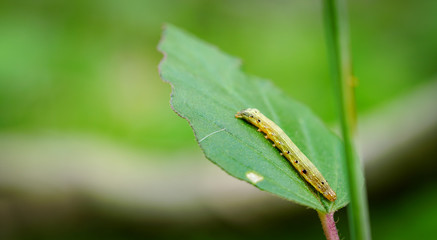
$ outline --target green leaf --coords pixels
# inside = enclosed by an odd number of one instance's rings
[[[190,123],[199,144],[207,158],[231,175],[254,185],[260,189],[322,212],[333,212],[346,205],[349,201],[346,177],[345,160],[342,143],[338,137],[334,134],[305,106],[289,97],[268,81],[252,76],[247,75],[240,70],[240,61],[222,52],[215,47],[196,38],[173,26],[169,25],[165,28],[159,48],[165,56],[160,65],[161,78],[171,84],[172,88],[171,104],[174,111]],[[240,119],[234,118],[235,112],[249,107],[258,109],[282,128],[295,143],[317,167],[337,194],[337,201],[329,202],[301,177],[286,159],[281,156],[268,140],[251,125]],[[263,180],[256,181],[253,176],[260,176]]]

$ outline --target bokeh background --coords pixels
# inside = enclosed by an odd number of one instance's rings
[[[169,103],[170,86],[160,80],[157,67],[162,55],[157,50],[163,23],[172,23],[217,46],[224,51],[242,59],[244,71],[269,79],[293,97],[306,104],[334,129],[338,128],[332,88],[329,78],[320,0],[278,1],[185,0],[139,1],[89,0],[67,1],[41,0],[37,1],[1,1],[0,6],[0,239],[285,239],[321,239],[323,235],[316,212],[278,198],[232,178],[204,158],[187,123],[172,112]],[[357,99],[359,118],[359,143],[367,177],[371,223],[374,239],[426,239],[437,234],[437,177],[437,2],[424,0],[414,1],[349,1],[352,48],[355,74],[358,80]],[[348,239],[347,213],[344,208],[336,214],[340,235]]]

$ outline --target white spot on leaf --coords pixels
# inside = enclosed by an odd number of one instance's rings
[[[247,171],[246,176],[253,184],[256,184],[264,179],[264,177],[260,175],[253,172],[248,172]]]

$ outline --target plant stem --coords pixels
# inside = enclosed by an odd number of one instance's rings
[[[342,133],[345,149],[348,173],[348,177],[350,197],[350,203],[348,209],[349,219],[349,223],[351,230],[351,239],[370,239],[370,227],[368,214],[367,197],[365,185],[359,157],[356,153],[354,141],[356,125],[355,114],[354,80],[352,75],[351,58],[349,46],[349,37],[347,11],[345,0],[323,0],[324,21],[325,25],[328,55],[331,71],[331,77],[334,83],[336,94]]]
[[[336,227],[335,222],[333,217],[334,213],[327,213],[319,212],[318,210],[318,215],[321,221],[322,226],[327,240],[339,240],[338,232]]]

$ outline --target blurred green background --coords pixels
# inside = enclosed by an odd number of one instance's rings
[[[0,6],[0,238],[9,239],[123,239],[130,238],[245,239],[254,238],[321,239],[322,232],[315,212],[257,191],[247,184],[232,179],[203,158],[187,122],[173,113],[169,105],[170,86],[160,80],[157,67],[162,56],[156,49],[164,22],[172,23],[217,46],[225,52],[242,59],[244,72],[270,79],[293,97],[308,105],[330,126],[336,127],[336,112],[327,61],[320,1],[224,1],[202,0],[59,1],[45,0],[41,1],[1,1]],[[437,112],[433,106],[437,99],[437,2],[433,1],[349,1],[352,48],[355,74],[358,80],[357,97],[362,153],[367,171],[373,235],[375,239],[405,239],[434,236],[437,232],[436,180]],[[348,238],[346,211],[340,211],[338,215],[341,236]]]

